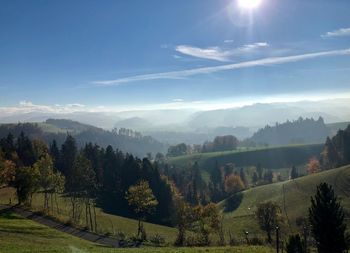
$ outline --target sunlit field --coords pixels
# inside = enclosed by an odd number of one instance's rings
[[[225,247],[181,248],[162,247],[160,248],[145,248],[115,249],[101,245],[95,244],[55,230],[26,219],[20,217],[12,213],[4,213],[0,215],[0,252],[11,253],[85,253],[142,253],[161,253],[165,252],[178,253],[194,253],[198,252],[221,253],[268,253],[273,252],[271,248],[265,247],[244,246],[236,247]]]

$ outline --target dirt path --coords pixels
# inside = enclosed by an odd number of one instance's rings
[[[53,220],[39,215],[27,210],[14,206],[0,205],[0,212],[11,211],[25,218],[30,219],[34,221],[60,231],[80,238],[88,241],[108,246],[115,247],[119,247],[119,243],[118,240],[109,237],[103,236],[87,231],[78,229],[73,227]]]

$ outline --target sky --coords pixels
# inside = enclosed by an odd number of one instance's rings
[[[170,105],[174,108],[205,104],[216,108],[217,104],[234,105],[244,104],[248,101],[282,101],[285,97],[289,101],[304,99],[350,97],[350,0],[181,0],[175,1],[153,0],[144,1],[128,0],[99,1],[81,0],[68,1],[28,0],[0,0],[0,108],[5,108],[37,107],[64,111],[145,108]],[[249,9],[243,1],[259,1],[260,5]]]

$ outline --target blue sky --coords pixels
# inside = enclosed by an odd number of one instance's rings
[[[188,0],[170,1],[158,0],[138,1],[134,0],[94,1],[1,0],[0,5],[0,106],[67,106],[83,108],[125,108],[134,106],[185,103],[191,104],[200,101],[238,101],[290,96],[300,97],[315,96],[329,97],[350,96],[350,0],[261,0],[260,6],[253,9],[242,8],[238,2],[243,0]]]

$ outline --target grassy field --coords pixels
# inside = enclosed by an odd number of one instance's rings
[[[38,122],[38,127],[40,127],[41,128],[43,132],[52,133],[67,133],[67,130],[60,128],[54,125],[43,122]]]
[[[220,203],[221,208],[225,210],[225,220],[224,224],[226,230],[231,230],[236,234],[242,234],[246,230],[250,232],[254,235],[264,235],[259,229],[254,214],[257,205],[262,202],[269,201],[273,201],[279,204],[282,209],[285,220],[284,229],[285,234],[296,231],[295,219],[299,217],[306,217],[308,209],[310,205],[310,197],[314,195],[318,184],[322,182],[326,182],[334,186],[335,192],[339,197],[348,215],[350,214],[350,166],[345,166],[340,168],[319,173],[303,177],[297,179],[253,188],[247,190]],[[239,203],[238,209],[230,210],[230,206]]]
[[[277,203],[281,206],[285,220],[283,228],[285,234],[296,231],[295,219],[299,217],[305,217],[310,203],[310,196],[314,195],[316,189],[316,185],[322,182],[327,182],[333,185],[336,193],[340,198],[345,209],[349,216],[350,212],[350,166],[343,167],[292,180],[261,186],[249,189],[226,200],[219,203],[220,207],[224,210],[224,229],[227,241],[230,233],[238,240],[244,240],[244,232],[249,231],[251,237],[265,238],[265,234],[259,228],[254,214],[257,204],[266,201],[273,201]],[[128,236],[135,234],[137,227],[137,221],[129,218],[108,214],[97,208],[98,232],[102,234],[108,233],[112,235],[122,232]],[[158,234],[165,238],[166,242],[170,244],[174,241],[177,232],[175,228],[148,223],[144,223],[148,235],[150,236]],[[69,220],[70,204],[65,198],[59,198],[59,202],[61,207],[59,214],[54,213],[60,220],[65,221]],[[10,188],[5,188],[0,190],[0,204],[8,204],[10,196],[14,204],[14,190]],[[31,209],[39,211],[42,209],[43,201],[41,194],[35,194]],[[85,226],[82,218],[81,226]],[[237,205],[238,207],[231,207]]]
[[[124,253],[161,253],[165,252],[180,253],[184,253],[207,252],[212,253],[216,252],[221,253],[268,253],[273,252],[270,247],[249,247],[245,246],[235,247],[225,247],[217,248],[213,247],[209,248],[149,248],[127,249],[115,249],[92,243],[58,231],[36,223],[30,220],[22,218],[12,213],[4,213],[0,215],[0,253],[69,253]]]
[[[323,144],[312,144],[308,145],[293,145],[274,147],[243,149],[228,151],[218,152],[200,153],[176,157],[170,158],[169,163],[178,167],[183,167],[198,162],[200,168],[209,169],[214,166],[217,161],[219,165],[223,165],[227,163],[232,163],[239,167],[251,166],[255,166],[260,163],[265,168],[272,169],[276,169],[290,167],[293,165],[300,165],[305,163],[313,156],[319,156],[323,148]]]
[[[98,233],[103,234],[107,233],[113,235],[122,232],[128,236],[134,235],[137,231],[137,221],[132,219],[127,218],[115,215],[108,214],[104,212],[99,208],[96,208],[98,227]],[[170,243],[174,242],[177,231],[175,228],[154,224],[145,222],[144,225],[148,235],[150,236],[158,234],[162,235],[166,241],[166,242]],[[69,200],[62,197],[58,197],[58,202],[60,209],[58,214],[54,208],[53,216],[58,217],[61,221],[65,222],[70,219],[70,211],[71,206]],[[0,190],[0,204],[9,204],[10,198],[12,199],[12,203],[16,203],[15,196],[15,192],[13,188],[4,188]],[[30,208],[34,211],[42,211],[43,205],[43,195],[39,193],[33,196],[32,207]],[[85,209],[83,208],[81,216],[81,221],[80,225],[83,227],[85,226],[84,219],[85,215],[84,211]]]

